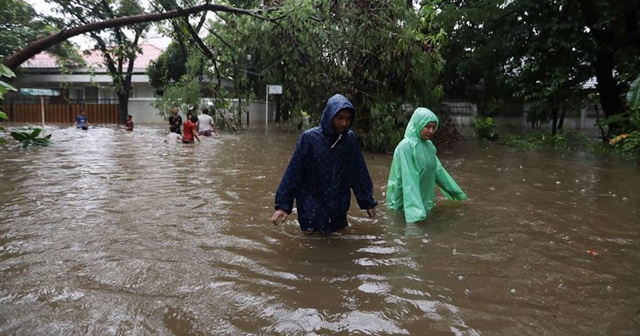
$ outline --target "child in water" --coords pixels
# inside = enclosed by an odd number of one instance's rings
[[[128,131],[132,131],[134,127],[134,124],[132,120],[132,115],[129,114],[126,118],[126,119],[125,129]]]
[[[75,124],[77,128],[80,128],[84,130],[88,130],[88,127],[91,126],[86,115],[84,110],[81,110],[79,115],[76,117],[76,121]]]

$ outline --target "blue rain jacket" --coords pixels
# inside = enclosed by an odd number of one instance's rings
[[[442,165],[436,154],[436,149],[431,140],[422,140],[420,132],[426,124],[433,121],[439,126],[439,120],[433,112],[426,108],[420,107],[415,110],[405,130],[404,138],[397,146],[395,150],[388,180],[386,199],[388,206],[391,210],[404,212],[405,220],[409,223],[425,220],[427,216],[434,206],[436,186],[438,186],[447,199],[460,201],[468,199],[466,195]]]
[[[305,131],[298,139],[295,150],[276,193],[275,202],[275,210],[281,209],[289,215],[292,211],[294,198],[296,201],[299,223],[302,230],[329,233],[342,229],[348,225],[346,216],[350,205],[352,189],[361,210],[375,207],[377,203],[373,196],[373,185],[354,131],[350,129],[340,134],[333,130],[332,121],[336,114],[344,109],[350,110],[355,120],[355,109],[347,97],[337,94],[329,99],[322,113],[321,125]]]

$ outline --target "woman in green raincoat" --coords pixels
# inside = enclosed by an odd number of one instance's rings
[[[397,146],[395,150],[388,180],[386,199],[390,210],[404,212],[406,222],[412,223],[424,220],[434,206],[435,191],[436,185],[440,188],[443,194],[449,199],[460,201],[467,199],[466,195],[444,168],[436,155],[436,149],[431,140],[437,129],[439,121],[436,115],[427,108],[419,107],[414,112],[405,131],[404,138]]]

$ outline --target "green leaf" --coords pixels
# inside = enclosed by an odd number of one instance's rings
[[[21,142],[26,140],[28,139],[28,135],[24,133],[20,132],[14,132],[16,131],[10,133],[10,135],[16,140]]]
[[[10,84],[0,80],[0,90],[4,90],[3,94],[4,93],[6,93],[8,91],[17,91],[15,87]]]
[[[36,138],[42,131],[42,129],[40,128],[35,128],[31,133],[30,137],[32,138]]]
[[[640,74],[632,83],[626,96],[627,101],[629,104],[629,106],[632,110],[636,110],[640,109]]]
[[[9,78],[16,77],[15,74],[10,68],[3,64],[0,64],[0,77],[7,77]]]

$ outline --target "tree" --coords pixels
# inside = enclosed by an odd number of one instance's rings
[[[198,109],[203,95],[211,96],[210,92],[217,93],[219,91],[209,89],[211,83],[210,78],[218,78],[217,87],[220,87],[221,77],[217,68],[212,72],[209,67],[214,66],[217,58],[213,49],[201,39],[201,32],[207,21],[207,12],[195,18],[183,17],[169,20],[171,29],[164,29],[174,40],[157,61],[152,63],[147,72],[153,86],[163,88],[163,95],[153,103],[162,116],[172,106],[181,105],[194,109]],[[170,10],[190,5],[188,0],[178,2],[171,0],[158,0],[155,6]],[[237,123],[230,125],[223,123],[218,123],[222,128],[237,127]],[[245,1],[240,1],[241,4],[246,5]],[[218,105],[223,101],[217,101]]]
[[[261,0],[228,0],[229,4],[233,6],[233,7],[247,9],[257,8],[264,2]]]
[[[201,44],[198,37],[191,34],[190,54],[197,53],[204,55],[201,72],[200,92],[211,91],[214,97],[240,97],[248,94],[247,89],[260,98],[264,96],[266,84],[282,84],[286,93],[280,97],[281,113],[276,114],[276,120],[287,120],[310,114],[318,120],[327,97],[336,91],[347,94],[358,108],[357,128],[368,131],[364,135],[364,144],[368,149],[391,150],[402,137],[407,115],[399,107],[404,103],[433,106],[442,92],[433,84],[444,62],[437,51],[444,34],[430,25],[434,13],[432,7],[426,5],[417,11],[405,1],[385,1],[381,2],[359,1],[307,1],[271,1],[263,11],[273,22],[254,20],[250,17],[218,13],[218,19],[207,22],[204,27],[209,29],[209,35]],[[190,73],[183,85],[190,88],[199,73]],[[177,82],[167,86],[170,97],[181,97],[175,93]],[[153,71],[157,74],[168,74],[167,70]],[[232,91],[222,83],[232,83]]]
[[[612,116],[623,112],[625,108],[622,96],[626,82],[634,77],[640,61],[637,56],[640,39],[640,1],[624,0],[622,4],[605,0],[515,0],[511,1],[493,0],[477,2],[450,0],[441,2],[439,22],[450,34],[450,42],[445,53],[448,57],[447,78],[457,78],[446,84],[448,90],[460,93],[462,88],[483,88],[483,97],[475,97],[480,100],[500,99],[513,96],[540,101],[576,101],[584,94],[581,86],[589,77],[596,77],[600,103],[606,116]],[[563,108],[558,105],[552,111]]]
[[[118,97],[119,103],[119,122],[123,124],[128,113],[128,100],[131,93],[131,81],[133,74],[133,68],[136,57],[140,50],[138,46],[138,41],[149,29],[148,24],[141,23],[139,24],[111,28],[110,30],[89,32],[90,37],[95,41],[96,47],[101,53],[108,71],[112,79],[111,87]],[[77,0],[51,0],[59,6],[54,10],[63,17],[58,20],[61,29],[73,23],[78,22],[82,24],[88,24],[105,20],[143,14],[143,9],[137,0],[123,0],[109,1],[97,0],[93,1]],[[52,21],[57,20],[50,17]]]
[[[151,63],[147,71],[150,77],[150,84],[157,88],[167,86],[171,82],[176,82],[180,80],[183,75],[187,73],[187,62],[191,51],[197,49],[197,45],[203,45],[199,35],[206,21],[208,12],[204,12],[196,21],[195,25],[190,21],[188,16],[168,20],[171,27],[170,29],[160,27],[163,31],[172,37],[173,41],[158,59],[157,61]],[[152,4],[158,11],[181,10],[183,7],[191,5],[190,0],[185,0],[180,3],[174,0],[158,0]]]
[[[2,63],[12,70],[16,70],[19,66],[30,58],[43,51],[76,36],[91,32],[137,24],[141,23],[156,22],[178,17],[186,16],[205,11],[234,13],[240,15],[251,15],[259,18],[266,19],[253,12],[222,5],[204,4],[191,7],[173,10],[165,12],[144,14],[125,17],[120,17],[112,19],[108,19],[87,24],[80,24],[71,28],[66,27],[62,30],[52,33],[45,37],[40,38],[34,41],[30,41],[28,45],[10,56],[2,60]]]
[[[27,43],[48,35],[53,32],[55,28],[39,17],[33,8],[29,4],[22,0],[7,0],[0,3],[0,15],[3,19],[0,23],[0,31],[4,32],[0,37],[0,59],[3,59],[17,52],[26,47]],[[77,55],[77,48],[71,43],[66,41],[50,48],[47,50],[61,61],[70,64],[80,64],[83,59]]]
[[[0,58],[6,57],[23,48],[25,41],[30,41],[36,39],[37,33],[44,24],[34,19],[37,17],[35,10],[27,3],[22,0],[8,0],[0,3],[0,15],[4,18],[0,23],[0,29],[4,32],[12,32],[11,34],[3,33],[0,37]]]
[[[180,80],[181,76],[185,74],[187,70],[186,67],[187,60],[179,45],[175,43],[171,43],[163,53],[155,60],[150,62],[147,72],[151,85],[157,88],[161,88],[166,86],[171,82],[175,82]]]
[[[258,96],[264,96],[266,84],[280,83],[286,89],[282,99],[282,121],[308,112],[317,121],[328,97],[337,91],[346,94],[357,107],[357,119],[354,127],[367,131],[364,142],[365,147],[380,150],[391,150],[402,137],[402,128],[406,123],[404,112],[399,107],[404,103],[432,106],[440,97],[440,91],[434,83],[444,63],[438,49],[444,36],[443,32],[432,27],[433,8],[428,5],[416,10],[405,1],[309,1],[290,1],[278,1],[277,7],[268,9],[270,16],[277,19],[275,24],[253,20],[248,17],[238,17],[220,14],[220,20],[210,23],[212,34],[206,41],[217,51],[218,58],[216,62],[222,76],[235,82],[249,81]],[[246,55],[251,55],[251,62],[245,62]]]
[[[555,135],[557,130],[562,128],[565,115],[568,109],[578,110],[586,96],[586,91],[582,86],[590,77],[590,66],[580,61],[585,58],[584,51],[574,47],[577,41],[587,44],[583,35],[578,33],[569,22],[572,19],[567,11],[562,11],[555,21],[547,21],[546,17],[557,15],[557,9],[544,3],[532,2],[512,9],[512,13],[516,13],[517,20],[506,20],[508,27],[502,26],[512,32],[519,29],[526,40],[524,44],[513,40],[511,54],[516,56],[521,62],[507,62],[505,68],[507,75],[506,83],[514,88],[515,96],[531,103],[532,109],[527,117],[534,123],[549,118],[552,122],[551,135]],[[530,116],[541,116],[542,120]],[[537,27],[532,31],[530,27]]]

